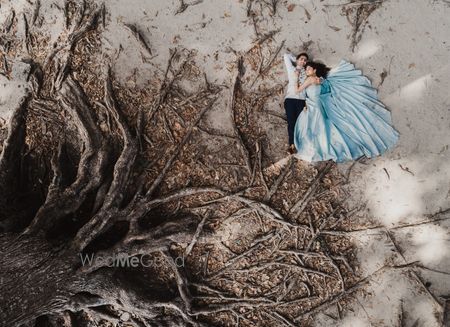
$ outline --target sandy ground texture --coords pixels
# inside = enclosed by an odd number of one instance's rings
[[[123,84],[142,87],[150,83],[154,72],[163,70],[170,55],[170,49],[181,48],[194,52],[196,64],[204,71],[207,81],[228,86],[232,81],[238,56],[246,53],[266,35],[270,35],[269,45],[261,43],[266,60],[259,65],[261,74],[248,76],[247,85],[257,98],[262,87],[278,88],[262,109],[259,126],[267,136],[265,168],[277,163],[281,167],[287,162],[285,153],[286,133],[282,90],[287,81],[281,56],[286,52],[297,53],[303,51],[333,67],[343,58],[350,60],[378,87],[380,98],[392,112],[394,126],[400,133],[400,141],[394,149],[380,158],[339,165],[339,169],[344,173],[350,172],[350,205],[361,207],[354,219],[355,229],[350,231],[356,250],[365,293],[358,293],[351,302],[351,307],[341,311],[338,305],[332,306],[314,316],[315,326],[450,326],[450,319],[445,312],[450,294],[450,240],[449,236],[450,200],[450,99],[448,91],[450,87],[450,19],[450,4],[443,0],[305,1],[222,0],[182,1],[111,0],[106,2],[109,22],[102,36],[101,45],[104,56],[112,59],[112,68]],[[26,87],[27,66],[20,61],[8,61],[12,71],[8,79],[0,74],[0,118],[5,121]],[[232,133],[232,125],[229,98],[225,97],[206,115],[210,126],[224,133]],[[41,11],[45,13],[44,20],[54,26],[48,31],[54,42],[64,24],[53,1],[42,0]],[[27,4],[26,0],[3,1],[0,22],[7,20],[7,7],[15,8],[17,15]],[[136,26],[145,40],[142,44],[131,35],[129,26]],[[248,9],[260,12],[256,19],[248,15]],[[244,227],[230,225],[228,233]],[[23,33],[23,26],[18,25],[18,33]],[[361,4],[367,4],[366,10],[359,9]]]

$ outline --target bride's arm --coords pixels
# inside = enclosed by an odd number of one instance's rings
[[[303,84],[299,82],[296,87],[296,93],[300,93],[301,92],[309,86],[313,84],[314,80],[312,77],[307,77]]]

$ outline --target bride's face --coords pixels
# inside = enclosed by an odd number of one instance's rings
[[[310,66],[307,66],[306,69],[306,75],[309,76],[315,76],[316,74],[316,69],[314,69]]]

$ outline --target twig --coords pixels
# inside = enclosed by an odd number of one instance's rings
[[[353,53],[355,48],[361,39],[362,34],[367,23],[368,18],[374,10],[375,10],[382,4],[383,0],[379,1],[375,1],[363,2],[360,1],[352,3],[358,5],[352,22],[349,16],[353,12],[353,8],[348,9],[346,13],[348,22],[353,26],[351,37],[351,43],[350,48]],[[348,2],[348,4],[344,4],[344,6],[353,4]]]
[[[263,262],[265,263],[258,262],[258,264],[254,266],[248,267],[250,268],[236,269],[232,270],[233,272],[248,273],[250,272],[263,270],[267,268],[271,268],[275,266],[281,267],[285,267],[297,269],[307,273],[315,274],[323,277],[334,278],[334,277],[327,273],[322,271],[309,268],[305,267],[299,266],[295,264],[280,262]]]
[[[180,1],[180,5],[176,12],[175,11],[175,15],[177,15],[184,12],[189,6],[193,6],[199,4],[203,2],[203,0],[197,0],[189,4],[185,3],[184,0],[178,0]]]
[[[289,319],[279,313],[275,311],[273,311],[269,313],[268,312],[262,311],[262,313],[267,315],[270,317],[271,317],[280,322],[286,326],[291,327],[296,327],[295,323],[293,322]]]
[[[351,173],[356,164],[360,161],[361,158],[356,159],[358,160],[353,161],[349,168],[347,170],[345,174],[345,183],[343,184],[348,184],[350,180]]]
[[[16,14],[14,9],[12,9],[10,14],[8,16],[3,26],[2,30],[4,34],[9,33],[10,30],[14,22],[15,16]]]
[[[154,113],[159,109],[161,105],[165,100],[168,93],[173,82],[167,82],[168,76],[168,74],[171,68],[173,59],[177,53],[177,49],[175,49],[171,52],[163,78],[159,92],[159,96],[153,105],[149,112],[148,117],[148,119],[150,122],[153,118]]]
[[[153,55],[150,47],[146,41],[142,33],[135,25],[129,24],[124,24],[124,26],[128,28],[139,43],[142,48],[151,56]]]
[[[234,130],[237,137],[244,156],[244,160],[246,164],[249,175],[251,175],[253,170],[251,165],[249,152],[247,148],[244,143],[241,133],[239,129],[236,125],[236,98],[236,94],[240,88],[240,83],[241,83],[240,79],[243,73],[243,58],[242,56],[238,58],[237,65],[237,69],[236,73],[232,87],[231,99],[230,104],[231,102],[231,111],[233,115],[233,120],[232,118],[233,126]]]
[[[257,37],[252,43],[255,44],[245,53],[249,53],[254,47],[258,46],[258,47],[260,46],[266,41],[270,39],[282,30],[280,29],[269,31],[269,32],[262,35],[256,32],[256,28],[255,30],[255,35],[256,33]],[[256,24],[255,21],[254,24]]]
[[[325,4],[324,7],[333,7],[348,6],[352,6],[363,5],[368,4],[381,3],[386,0],[368,0],[366,1],[361,0],[357,1],[353,1],[341,4]]]
[[[170,254],[166,251],[161,251],[165,257],[171,268],[174,273],[179,293],[185,305],[187,312],[190,313],[192,308],[191,307],[191,300],[192,298],[189,291],[188,287],[188,283],[186,279],[180,272],[177,266],[177,265]]]
[[[283,40],[279,47],[278,47],[273,55],[265,66],[261,71],[261,75],[263,75],[267,73],[270,68],[271,68],[274,61],[278,56],[279,53],[284,46],[285,42],[285,40]]]
[[[252,10],[252,5],[254,0],[247,0],[247,4],[246,13],[247,17],[250,17],[252,13],[251,8]]]
[[[405,167],[400,164],[399,163],[399,167],[403,170],[409,173],[413,176],[414,176],[414,174],[409,168],[405,166]]]
[[[251,254],[256,250],[262,246],[264,241],[269,241],[275,237],[276,235],[274,231],[270,231],[270,232],[255,240],[250,247],[240,254],[232,258],[225,263],[225,266],[216,271],[207,277],[206,280],[209,281],[214,279],[222,275],[228,270],[236,264],[240,259],[245,257]]]
[[[266,196],[268,194],[269,190],[264,174],[262,170],[262,147],[260,142],[259,139],[256,143],[256,150],[258,159],[258,163],[259,173],[261,179],[266,192]]]
[[[284,115],[280,113],[275,112],[271,110],[268,109],[266,110],[267,114],[277,117],[285,121],[287,120],[285,115]]]
[[[325,166],[320,173],[317,174],[316,177],[312,183],[308,188],[306,192],[302,198],[293,205],[289,212],[293,214],[295,214],[295,218],[298,218],[305,208],[309,201],[309,200],[317,189],[321,180],[330,170],[333,165],[333,163],[331,162],[327,162]]]
[[[175,143],[175,139],[171,130],[168,123],[167,118],[164,112],[161,112],[162,119],[163,121],[164,129],[169,137],[173,143]]]
[[[370,275],[362,279],[357,282],[351,287],[340,293],[332,297],[328,300],[297,316],[294,320],[296,322],[300,321],[301,319],[305,319],[314,314],[320,311],[323,311],[329,307],[335,304],[339,301],[347,296],[352,294],[364,286],[370,283],[371,279],[376,275],[377,275],[389,267],[385,266],[379,269]]]
[[[283,169],[268,192],[267,193],[263,200],[264,201],[270,201],[271,197],[276,193],[279,187],[287,174],[292,167],[294,162],[293,157],[290,157],[289,160],[288,164],[283,167]]]
[[[252,172],[249,184],[248,183],[249,187],[252,187],[254,183],[256,175],[257,162],[257,158],[255,158],[254,161]]]
[[[217,99],[218,98],[214,98],[201,110],[194,121],[188,129],[185,135],[180,143],[176,147],[173,153],[166,163],[164,167],[161,172],[154,181],[146,193],[146,198],[150,197],[162,181],[165,176],[169,170],[179,153],[190,138],[194,130],[194,128],[200,121],[204,115],[212,106]]]
[[[259,66],[257,70],[257,74],[250,86],[251,89],[259,78],[260,77],[266,74],[272,66],[273,62],[277,58],[279,53],[283,47],[285,42],[285,40],[283,40],[281,44],[277,49],[275,52],[264,67],[263,66],[263,59],[261,50],[259,46],[258,47],[259,52],[260,60]]]
[[[31,21],[32,25],[35,25],[36,20],[39,15],[39,11],[40,11],[41,4],[40,0],[35,0],[35,8],[33,12],[32,20]]]
[[[432,218],[442,213],[447,213],[450,209],[447,209],[437,213],[438,214],[429,215],[430,219],[422,221],[415,223],[405,223],[389,228],[389,230],[395,230],[414,227],[422,225],[429,224],[441,221],[449,220],[450,217],[444,217]],[[363,232],[379,230],[386,228],[384,225],[378,225],[362,228],[347,230],[326,230],[322,231],[322,234],[335,235],[345,235],[347,234]]]
[[[226,138],[229,138],[233,140],[236,140],[236,136],[234,135],[230,135],[223,133],[219,130],[208,127],[208,128],[197,126],[197,129],[200,131],[205,133],[209,135]]]
[[[31,45],[32,47],[30,34],[29,30],[29,26],[27,18],[25,14],[26,13],[23,13],[24,31],[25,34],[24,43],[28,53],[30,53]]]
[[[417,281],[422,287],[424,291],[430,295],[437,305],[439,307],[443,310],[442,305],[433,293],[426,287],[425,283],[421,277],[415,271],[411,271]],[[390,231],[386,228],[384,230],[390,241],[393,245],[396,251],[400,256],[405,263],[407,263],[407,261],[402,252],[399,246],[392,235]]]
[[[168,106],[175,115],[180,122],[181,126],[184,127],[185,127],[186,122],[185,121],[183,117],[179,114],[177,110],[173,105],[169,104]]]
[[[331,213],[327,215],[327,216],[315,231],[313,231],[313,234],[306,247],[306,251],[309,251],[314,242],[315,241],[322,231],[322,229],[331,217],[333,217],[338,210],[342,209],[342,208],[339,204]]]
[[[198,226],[196,231],[192,239],[192,240],[186,249],[184,255],[184,257],[188,257],[191,252],[199,237],[202,230],[207,219],[211,217],[211,212],[207,212],[209,213],[205,214]]]
[[[383,169],[387,176],[390,181],[390,176],[386,168],[383,168]]]
[[[256,23],[256,15],[254,14],[252,14],[251,17],[254,30],[255,36],[256,34],[257,40],[260,36],[260,35],[257,24]]]
[[[436,273],[450,276],[450,272],[448,272],[431,268],[427,267],[423,265],[418,261],[414,261],[414,262],[407,263],[403,265],[395,266],[392,267],[395,268],[399,268],[412,267],[421,269]]]

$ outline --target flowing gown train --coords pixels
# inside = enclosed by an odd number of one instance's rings
[[[307,109],[302,111],[297,120],[294,132],[294,142],[297,149],[296,157],[310,162],[332,160],[338,162],[354,160],[364,155],[369,158],[380,155],[395,145],[400,135],[392,126],[390,113],[378,99],[376,89],[371,86],[371,81],[350,63],[343,60],[339,65],[330,71],[326,79],[319,85],[309,86],[306,90],[307,97],[306,101]]]

